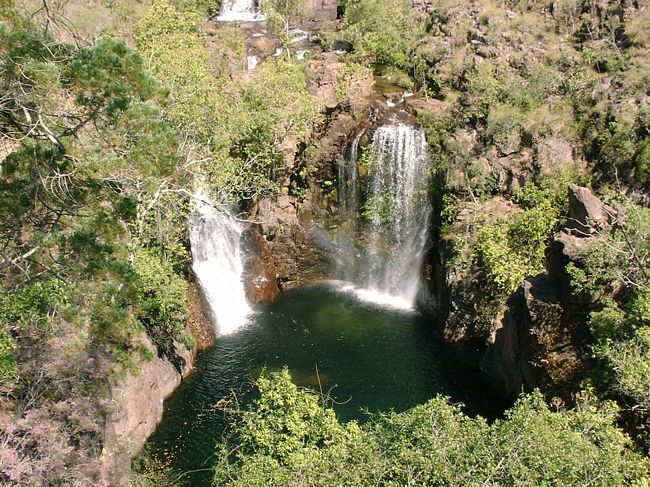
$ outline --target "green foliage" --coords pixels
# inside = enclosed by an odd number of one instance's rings
[[[36,282],[13,292],[8,291],[4,287],[0,287],[0,322],[4,323],[7,327],[16,330],[25,330],[33,327],[43,329],[48,326],[50,314],[68,302],[67,294],[70,290],[58,280],[51,279]]]
[[[503,219],[483,227],[478,231],[475,251],[479,264],[485,271],[490,283],[500,295],[505,296],[514,291],[522,282],[526,276],[537,274],[543,270],[542,261],[522,258],[521,254],[512,249],[518,244],[509,240],[509,222]]]
[[[454,118],[441,116],[430,112],[419,111],[417,117],[425,132],[425,136],[430,149],[429,153],[431,161],[431,167],[434,172],[444,171],[448,169],[450,164],[450,154],[451,150],[450,143],[450,138],[455,128]]]
[[[595,338],[593,349],[594,356],[600,360],[611,389],[627,398],[631,398],[638,410],[650,412],[650,290],[642,287],[623,308],[611,299],[605,299],[601,311],[591,313],[589,323]]]
[[[341,102],[344,100],[349,98],[354,95],[355,84],[369,77],[370,75],[369,69],[361,64],[353,62],[347,62],[344,66],[342,71],[339,75],[339,80],[335,87],[335,94],[337,102]]]
[[[278,35],[287,54],[290,58],[290,51],[288,48],[292,40],[291,31],[295,24],[305,15],[307,6],[306,0],[265,0],[261,5],[261,11],[266,17],[267,25]]]
[[[516,152],[520,149],[522,136],[522,131],[521,110],[509,105],[497,104],[491,107],[487,119],[486,135],[491,138],[495,146],[499,149],[502,154],[510,154]]]
[[[409,65],[408,51],[413,38],[417,34],[419,25],[414,19],[410,3],[405,0],[350,0],[346,2],[343,37],[354,45],[355,53],[354,57],[369,64],[392,66],[403,69],[408,69]]]
[[[647,236],[650,229],[650,210],[627,202],[619,211],[624,212],[625,216],[613,230],[603,232],[592,241],[582,261],[569,269],[575,292],[583,292],[595,298],[600,298],[600,308],[589,315],[589,323],[594,339],[591,349],[597,365],[590,371],[594,382],[602,394],[610,394],[629,407],[628,422],[636,428],[647,428],[650,409],[650,301],[650,277],[648,273],[650,258],[650,247]],[[647,434],[640,437],[640,443],[647,446]],[[615,288],[618,292],[612,293]]]
[[[368,221],[373,223],[375,225],[380,225],[388,223],[395,217],[394,204],[389,197],[380,195],[371,195],[366,201],[362,209],[361,216]]]
[[[215,130],[216,120],[225,104],[224,100],[211,72],[206,51],[201,40],[196,26],[199,19],[195,14],[181,11],[176,8],[167,0],[157,0],[139,22],[136,29],[136,43],[143,57],[149,60],[149,67],[158,80],[170,90],[168,99],[164,106],[167,115],[186,132],[202,143],[211,143]]]
[[[192,338],[185,333],[185,322],[187,311],[186,297],[187,283],[181,277],[176,274],[170,264],[164,262],[159,254],[152,250],[139,248],[134,253],[134,268],[137,278],[136,288],[138,293],[138,304],[140,309],[139,318],[161,353],[167,356],[174,357],[174,340],[178,340],[189,349],[194,345]]]
[[[144,286],[138,289],[137,276],[130,261],[130,245],[135,239],[173,254],[181,244],[179,233],[148,232],[152,213],[160,215],[161,191],[181,182],[178,130],[164,120],[159,104],[165,93],[156,80],[149,75],[139,54],[126,47],[125,42],[104,36],[85,48],[63,44],[38,31],[27,20],[3,5],[0,16],[1,77],[7,90],[1,101],[0,124],[4,135],[15,147],[0,166],[2,203],[0,210],[3,267],[9,267],[1,296],[3,329],[8,329],[22,337],[60,325],[64,313],[66,325],[79,327],[79,335],[86,339],[91,350],[107,351],[120,363],[129,364],[138,346],[136,336],[144,330],[136,314],[141,300],[146,306],[146,320],[157,342],[178,338],[176,316],[169,300],[179,300],[179,278],[160,267],[161,276],[173,291],[169,296],[157,295],[158,304],[138,294],[151,289]],[[157,329],[152,319],[166,320]],[[25,345],[17,338],[18,349]]]
[[[4,381],[12,377],[18,369],[18,365],[14,355],[14,350],[16,345],[11,335],[7,331],[0,329],[0,381]]]
[[[259,486],[266,485],[312,485],[389,486],[414,484],[423,485],[558,485],[642,485],[650,473],[648,461],[629,450],[630,440],[613,425],[618,410],[610,403],[598,404],[587,396],[582,396],[579,408],[551,413],[539,392],[521,397],[503,418],[489,425],[482,417],[470,418],[444,397],[437,397],[404,413],[390,413],[379,415],[361,428],[354,422],[341,424],[315,393],[296,389],[286,371],[261,378],[259,385],[261,396],[234,426],[234,433],[218,450],[220,461],[215,470],[215,485]]]
[[[214,485],[252,486],[273,485],[290,485],[296,477],[319,479],[321,485],[335,485],[343,479],[349,479],[352,485],[367,485],[377,478],[378,472],[363,468],[376,463],[377,457],[369,435],[354,422],[343,425],[338,422],[333,410],[326,408],[321,397],[308,390],[299,390],[291,381],[288,370],[261,376],[258,381],[260,398],[253,403],[252,407],[237,418],[231,440],[237,441],[238,449],[232,449],[233,445],[227,441],[218,447],[219,462],[215,470]]]
[[[588,278],[584,284],[593,287],[604,287],[613,281],[617,281],[633,289],[640,289],[647,285],[650,278],[647,270],[650,263],[650,242],[647,237],[650,233],[650,209],[628,203],[623,210],[626,221],[608,232],[603,232],[603,238],[595,240],[590,247],[584,265]]]
[[[503,296],[510,294],[520,285],[524,278],[544,271],[545,250],[549,239],[557,226],[563,207],[558,201],[549,195],[549,190],[543,190],[534,185],[527,185],[518,196],[519,202],[525,206],[524,210],[511,212],[505,217],[498,218],[494,223],[488,224],[479,229],[474,251],[479,264],[486,274],[496,293]]]
[[[193,15],[181,12],[166,0],[158,0],[138,25],[136,41],[145,58],[150,59],[152,71],[161,82],[171,90],[163,111],[193,141],[209,162],[204,169],[216,189],[229,195],[236,201],[276,191],[282,176],[283,150],[291,149],[282,145],[291,140],[297,144],[308,136],[319,117],[320,103],[306,90],[306,74],[299,64],[283,61],[263,63],[258,76],[247,82],[224,77],[215,79]],[[217,55],[229,58],[236,55],[246,56],[242,37],[233,36],[239,40],[232,45],[227,43]],[[296,5],[283,3],[273,7],[293,9]]]
[[[257,380],[261,398],[254,402],[253,409],[243,414],[240,435],[248,453],[255,453],[272,457],[282,464],[286,463],[291,456],[304,449],[315,449],[332,441],[333,436],[340,432],[340,427],[332,410],[323,408],[319,397],[307,391],[300,393],[297,387],[292,383],[287,369],[274,376],[263,375]]]
[[[286,150],[295,150],[296,145],[307,138],[320,116],[320,103],[306,88],[306,75],[300,63],[281,61],[265,63],[260,69],[260,75],[244,86],[236,87],[239,96],[232,99],[229,133],[219,151],[215,153],[215,163],[209,169],[212,180],[217,187],[224,189],[239,199],[247,199],[255,195],[273,192],[278,189],[278,183],[282,182],[283,154]]]
[[[640,143],[635,160],[636,166],[636,170],[635,177],[639,183],[644,184],[650,183],[650,136],[646,136]]]
[[[80,51],[72,62],[67,65],[65,75],[76,95],[76,103],[88,111],[88,117],[111,116],[117,112],[126,110],[133,99],[145,100],[151,98],[159,91],[159,87],[143,68],[142,61],[139,55],[126,47],[123,41],[108,37],[99,39],[94,46]]]

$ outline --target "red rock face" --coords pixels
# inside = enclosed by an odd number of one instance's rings
[[[246,262],[244,274],[244,286],[248,300],[254,303],[268,302],[274,299],[280,294],[280,290],[278,286],[278,273],[274,256],[269,247],[268,243],[260,231],[256,226],[246,231],[246,238],[249,239],[251,245],[252,257]]]
[[[308,0],[308,12],[307,21],[319,25],[326,22],[330,22],[336,20],[337,16],[337,11],[339,4],[339,0]]]

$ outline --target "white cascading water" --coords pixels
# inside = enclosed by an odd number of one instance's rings
[[[227,213],[217,210],[210,200],[200,192],[196,197],[194,208],[190,215],[189,224],[190,241],[193,259],[193,269],[206,300],[210,308],[218,335],[230,334],[245,325],[252,310],[246,298],[244,286],[242,281],[243,265],[240,247],[240,238],[243,226]]]
[[[229,22],[239,21],[240,22],[255,22],[264,20],[264,17],[257,10],[254,0],[225,0],[223,4],[221,13],[217,18],[218,21]]]
[[[248,55],[247,58],[247,69],[250,71],[254,70],[257,66],[259,64],[259,60],[256,56],[252,55]]]
[[[354,288],[355,292],[363,299],[402,308],[413,308],[416,299],[420,278],[420,270],[426,242],[430,209],[427,191],[428,150],[423,129],[418,126],[395,121],[378,128],[374,135],[372,146],[373,157],[366,183],[366,201],[362,212],[367,220],[362,241],[363,255],[353,263],[346,262],[348,278],[350,265],[355,268],[353,280],[364,288]],[[339,173],[340,190],[346,209],[355,211],[358,204],[356,166],[358,139],[354,140],[348,163],[349,167]]]
[[[358,211],[358,175],[357,164],[359,143],[365,133],[365,129],[357,134],[353,140],[346,160],[338,167],[339,195],[339,200],[341,208],[351,214],[356,215]]]

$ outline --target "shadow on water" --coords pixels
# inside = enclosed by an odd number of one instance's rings
[[[372,412],[393,410],[404,411],[439,394],[450,396],[452,401],[465,403],[467,414],[480,414],[489,418],[497,417],[506,405],[489,389],[478,373],[479,351],[466,346],[452,346],[443,344],[433,338],[430,323],[418,313],[382,308],[362,301],[327,284],[315,284],[285,294],[272,303],[259,306],[247,326],[233,334],[219,338],[217,344],[197,357],[196,372],[166,401],[163,422],[148,443],[158,459],[179,471],[186,472],[204,469],[189,476],[191,486],[209,485],[211,461],[214,457],[214,448],[225,428],[224,413],[214,406],[233,390],[243,390],[263,367],[273,370],[288,366],[294,380],[298,385],[328,392],[334,401],[333,407],[341,420],[367,420],[362,409]]]

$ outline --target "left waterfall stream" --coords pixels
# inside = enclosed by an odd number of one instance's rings
[[[190,215],[189,229],[193,263],[192,267],[207,303],[217,335],[227,335],[246,325],[251,314],[252,310],[246,298],[244,286],[242,281],[243,265],[240,243],[243,226],[227,211],[218,207],[206,194],[199,192],[195,199],[195,205]]]

